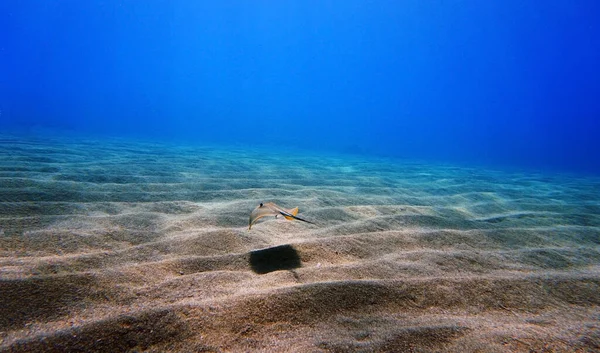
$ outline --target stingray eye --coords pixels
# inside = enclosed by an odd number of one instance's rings
[[[260,203],[259,207],[263,207],[263,203]]]

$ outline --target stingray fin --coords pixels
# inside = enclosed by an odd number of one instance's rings
[[[297,215],[299,210],[297,206],[296,208],[292,209],[286,210],[286,212],[294,216],[296,216]],[[294,220],[294,217],[292,217],[284,215],[284,217],[288,220]]]

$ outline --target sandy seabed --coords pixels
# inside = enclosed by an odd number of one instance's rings
[[[357,157],[275,152],[271,150],[156,145],[127,141],[38,139],[13,135],[0,137],[0,352],[289,352],[600,352],[600,178],[503,171]],[[253,208],[267,200],[288,208],[299,206],[301,216],[318,224],[264,217],[248,231],[248,217]]]

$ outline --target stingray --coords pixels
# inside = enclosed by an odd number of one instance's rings
[[[265,216],[277,216],[281,215],[287,219],[292,220],[296,219],[307,223],[314,224],[314,223],[304,219],[297,217],[298,211],[298,207],[292,209],[286,210],[275,204],[271,202],[266,203],[262,203],[253,210],[250,216],[249,221],[249,231],[253,224],[259,219]]]

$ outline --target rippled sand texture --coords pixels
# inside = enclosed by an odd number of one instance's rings
[[[600,179],[497,172],[448,166],[285,153],[151,145],[112,141],[53,141],[3,137],[0,144],[0,351],[21,352],[118,351],[161,351],[438,352],[571,352],[600,351]],[[318,226],[267,217],[247,231],[250,211],[261,201],[272,201],[284,207],[300,206],[300,215]]]

